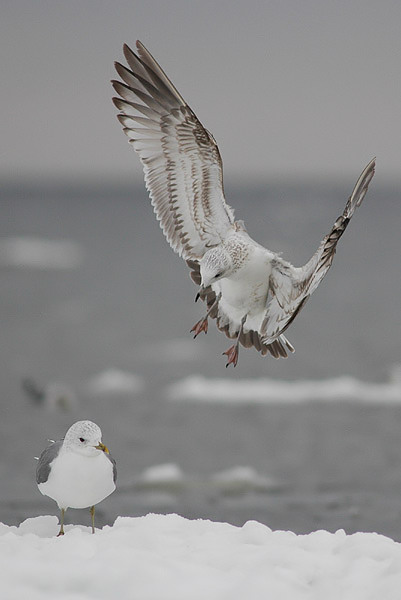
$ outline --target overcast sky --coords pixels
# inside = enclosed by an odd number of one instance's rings
[[[345,176],[353,181],[372,156],[378,156],[377,181],[401,180],[401,2],[397,0],[283,0],[267,1],[203,0],[2,0],[0,24],[0,166],[2,178],[48,180],[53,177],[109,177],[126,181],[141,177],[139,162],[127,141],[115,116],[109,80],[114,77],[113,60],[122,60],[122,43],[133,45],[138,38],[148,47],[205,126],[215,135],[223,157],[226,180],[254,178]]]

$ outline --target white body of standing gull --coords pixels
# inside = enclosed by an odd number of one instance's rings
[[[90,508],[92,523],[92,532],[95,532],[94,522],[95,506],[114,491],[117,473],[115,460],[111,456],[108,449],[101,441],[102,434],[99,426],[90,421],[78,421],[69,428],[63,440],[53,442],[44,450],[39,458],[36,473],[36,479],[40,492],[56,501],[61,511],[59,536],[64,534],[64,515],[67,508]]]
[[[277,358],[286,356],[295,350],[283,334],[321,281],[331,265],[337,244],[356,208],[362,202],[374,173],[375,159],[370,162],[360,176],[342,214],[310,260],[302,267],[297,268],[253,240],[247,233],[242,221],[235,221],[233,210],[225,201],[220,153],[213,137],[203,126],[155,60],[138,40],[137,45],[138,56],[125,44],[124,52],[129,68],[116,62],[116,69],[122,80],[111,82],[120,97],[112,99],[120,112],[118,117],[130,142],[138,154],[144,168],[145,180],[157,218],[171,247],[188,262],[193,280],[200,285],[198,297],[207,302],[207,314],[192,329],[196,337],[202,331],[208,332],[208,317],[216,320],[217,327],[236,342],[225,353],[228,358],[227,364],[237,365],[239,343],[248,348],[253,346],[264,355],[268,353]]]

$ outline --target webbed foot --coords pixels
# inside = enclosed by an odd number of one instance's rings
[[[229,358],[226,365],[226,369],[231,363],[235,367],[237,366],[239,354],[239,349],[238,344],[236,344],[232,346],[226,351],[222,354],[225,355]]]
[[[194,325],[190,332],[194,332],[194,339],[203,331],[204,331],[206,335],[208,328],[208,317],[204,317]]]

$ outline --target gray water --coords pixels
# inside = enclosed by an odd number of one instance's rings
[[[13,525],[30,516],[58,513],[55,503],[39,494],[34,479],[35,459],[50,438],[60,438],[72,422],[87,417],[102,426],[103,438],[118,461],[119,489],[97,508],[97,524],[112,523],[117,515],[141,515],[150,512],[176,512],[191,518],[206,518],[239,524],[253,518],[273,527],[307,533],[318,528],[378,531],[401,541],[401,406],[384,405],[379,397],[373,407],[346,403],[290,405],[286,404],[238,406],[167,401],[165,386],[191,374],[227,378],[269,377],[283,380],[328,378],[348,374],[365,381],[385,381],[390,365],[400,362],[400,199],[397,189],[378,189],[374,183],[340,243],[332,270],[287,333],[297,352],[287,360],[276,361],[242,349],[238,368],[226,370],[224,352],[229,341],[211,325],[208,335],[193,341],[189,329],[203,315],[203,307],[193,301],[196,292],[184,263],[170,250],[155,219],[143,186],[7,186],[1,194],[0,239],[12,236],[74,241],[82,250],[82,263],[73,269],[38,269],[0,265],[0,317],[1,321],[0,372],[1,400],[0,521]],[[282,184],[226,190],[238,218],[243,218],[252,237],[298,265],[306,262],[342,210],[350,190],[340,186]],[[58,380],[76,391],[80,405],[72,411],[50,410],[35,404],[22,392],[21,380],[28,375],[43,384]],[[88,394],[85,381],[111,367],[141,375],[146,385],[140,394]],[[268,489],[246,486],[219,487],[212,483],[214,473],[239,466],[251,467],[274,482]],[[137,481],[144,470],[165,463],[176,463],[186,475],[183,482],[142,486]],[[89,524],[89,514],[70,510],[69,521]]]

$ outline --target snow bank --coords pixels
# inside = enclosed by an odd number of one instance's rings
[[[333,401],[337,400],[367,403],[401,403],[401,382],[395,378],[387,383],[367,383],[347,376],[317,381],[312,380],[282,381],[265,378],[255,379],[212,379],[197,375],[193,375],[168,386],[165,391],[169,400],[232,403],[299,403],[315,401]]]
[[[56,517],[45,516],[26,520],[18,528],[0,525],[0,561],[2,597],[8,600],[55,600],[108,600],[116,598],[120,600],[261,600],[266,598],[285,600],[358,600],[399,600],[401,585],[401,545],[383,536],[372,533],[360,533],[348,536],[341,530],[334,534],[322,531],[302,536],[283,531],[273,531],[258,522],[249,522],[240,528],[225,524],[200,520],[190,521],[176,515],[150,515],[139,518],[119,517],[112,527],[106,527],[92,535],[89,528],[67,525],[65,537],[55,538],[58,528]]]
[[[50,269],[72,269],[80,266],[83,256],[82,248],[75,242],[67,240],[56,240],[16,237],[11,237],[0,240],[0,265],[4,266],[21,268]]]

